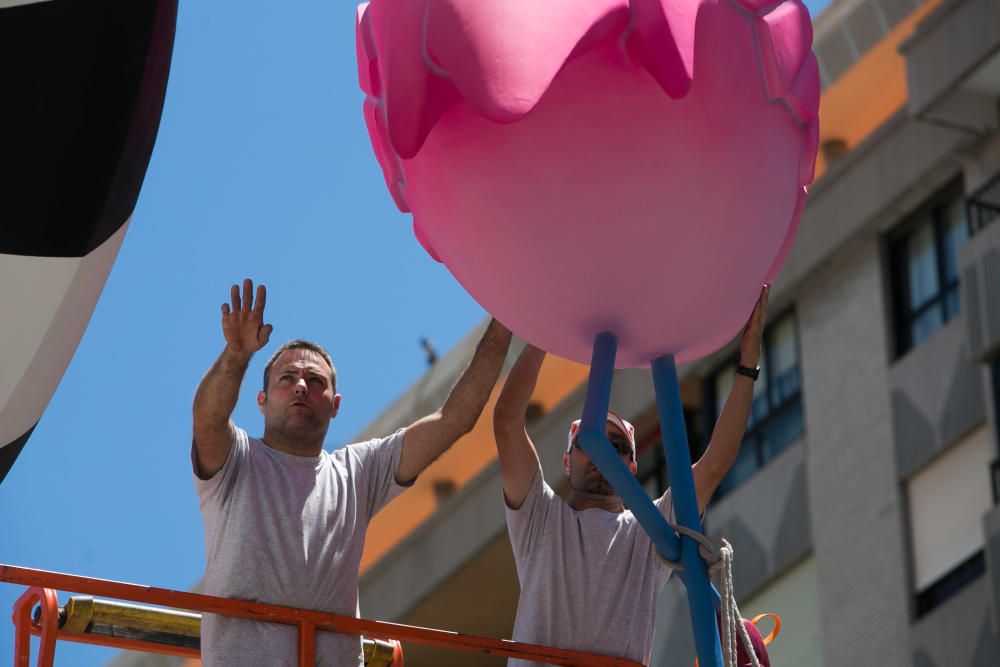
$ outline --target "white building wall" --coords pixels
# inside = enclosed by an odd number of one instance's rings
[[[879,244],[875,237],[856,241],[832,257],[800,293],[796,302],[799,321],[808,454],[809,501],[824,632],[822,650],[825,664],[858,667],[909,667],[909,605],[902,511],[895,467],[888,383],[887,306],[884,293]]]

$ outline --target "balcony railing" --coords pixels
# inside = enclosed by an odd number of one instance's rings
[[[1000,172],[987,183],[969,196],[967,203],[967,208],[970,237],[980,231],[1000,217]]]
[[[1000,505],[1000,459],[999,459],[992,462],[990,466],[991,483],[993,500],[993,505]]]

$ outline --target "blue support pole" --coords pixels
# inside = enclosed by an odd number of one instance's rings
[[[655,358],[651,363],[660,423],[676,518],[680,525],[701,532],[701,524],[691,467],[691,462],[675,363],[673,354]],[[723,667],[720,639],[713,601],[713,588],[710,582],[705,563],[698,553],[698,543],[684,535],[680,537],[680,560],[684,567],[683,581],[686,585],[698,660],[701,667]]]
[[[639,483],[608,441],[606,435],[606,427],[617,342],[616,337],[611,332],[603,332],[595,338],[592,360],[579,436],[580,445],[615,490],[649,536],[657,550],[668,560],[677,561],[683,556],[677,536]],[[708,663],[701,662],[706,667],[716,667]],[[718,632],[715,641],[718,645]]]

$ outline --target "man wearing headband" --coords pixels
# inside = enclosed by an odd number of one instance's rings
[[[494,410],[494,429],[503,483],[507,522],[521,589],[513,636],[514,640],[610,655],[648,664],[651,652],[657,595],[672,572],[658,555],[649,538],[606,479],[578,444],[579,420],[570,425],[562,466],[569,479],[570,492],[568,504],[558,497],[544,480],[537,452],[526,430],[525,413],[546,353],[526,345],[510,373]],[[753,385],[759,360],[769,286],[764,286],[740,340],[740,366],[748,370],[738,373],[704,454],[692,468],[698,503],[701,512],[738,455],[753,397]],[[607,414],[606,437],[634,476],[637,468],[634,426],[613,412]],[[669,522],[674,520],[670,489],[653,502]],[[507,667],[533,667],[538,664],[512,658]]]

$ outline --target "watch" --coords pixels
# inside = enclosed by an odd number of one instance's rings
[[[748,377],[755,381],[757,380],[760,372],[760,367],[751,368],[741,365],[737,365],[736,372],[739,375],[743,375]]]

